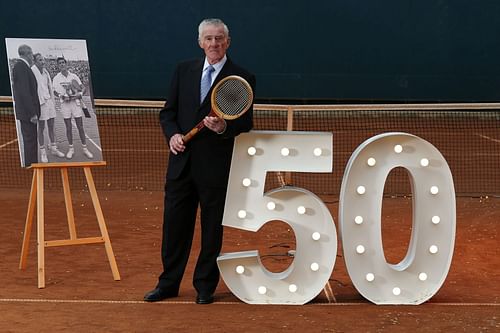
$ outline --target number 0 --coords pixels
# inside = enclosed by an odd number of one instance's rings
[[[450,266],[454,247],[456,220],[455,192],[451,172],[444,158],[436,148],[426,141],[416,136],[404,133],[387,133],[370,138],[359,146],[352,155],[345,170],[341,188],[339,204],[339,217],[344,256],[349,275],[356,289],[366,298],[376,304],[420,304],[432,297],[444,282]],[[381,215],[384,186],[389,172],[396,167],[403,167],[409,172],[413,197],[413,217],[411,238],[406,256],[400,263],[393,265],[386,262],[382,242]]]

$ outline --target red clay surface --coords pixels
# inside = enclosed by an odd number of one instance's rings
[[[498,244],[498,234],[500,223],[500,198],[457,198],[457,230],[454,256],[450,272],[440,291],[426,303],[416,306],[377,306],[364,299],[355,289],[346,271],[340,246],[330,283],[335,299],[322,292],[313,302],[303,306],[246,305],[232,295],[221,279],[214,305],[194,304],[195,293],[191,281],[195,258],[198,251],[198,229],[193,251],[178,298],[154,304],[142,303],[143,294],[155,286],[161,266],[160,257],[163,194],[159,192],[134,192],[100,191],[99,195],[122,280],[113,281],[103,244],[46,248],[46,289],[37,289],[36,228],[33,229],[27,270],[18,270],[29,190],[4,190],[0,192],[0,221],[2,228],[0,235],[0,331],[5,332],[266,332],[286,331],[309,332],[405,332],[412,330],[435,332],[500,332],[500,267]],[[267,268],[273,271],[283,271],[292,261],[285,253],[294,247],[294,235],[283,222],[272,222],[256,233],[226,228],[223,252],[258,249]],[[393,264],[402,260],[406,252],[411,226],[411,198],[386,198],[383,207],[383,239],[387,260]],[[68,238],[62,191],[46,191],[46,240]],[[88,192],[73,192],[73,199],[78,237],[98,236],[97,223]],[[328,205],[337,224],[338,204],[331,199]]]

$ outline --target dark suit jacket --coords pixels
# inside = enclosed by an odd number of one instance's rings
[[[228,58],[225,64],[216,78],[203,103],[200,106],[200,82],[203,68],[204,58],[182,62],[177,67],[172,79],[165,106],[160,112],[160,123],[168,143],[171,137],[177,133],[186,134],[211,111],[210,97],[213,87],[223,78],[230,75],[237,75],[242,77],[255,89],[255,76],[244,69],[235,64]],[[234,141],[234,137],[243,132],[249,131],[253,125],[253,106],[242,116],[234,120],[227,120],[226,131],[220,135],[208,129],[204,128],[188,142],[185,151],[176,155],[170,153],[167,174],[167,179],[177,179],[190,159],[191,171],[194,176],[207,186],[226,187],[228,178]]]
[[[29,121],[34,116],[40,117],[40,104],[37,91],[37,84],[36,79],[30,67],[23,61],[19,59],[15,64],[12,71],[12,90],[15,107],[15,114],[17,119],[23,121]]]

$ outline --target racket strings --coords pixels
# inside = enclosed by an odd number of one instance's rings
[[[246,85],[239,80],[233,79],[225,81],[221,84],[215,95],[215,102],[218,109],[223,113],[227,115],[232,116],[238,115],[246,110],[252,98],[251,93]]]

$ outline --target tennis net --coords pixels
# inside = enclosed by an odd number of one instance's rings
[[[350,156],[357,146],[370,137],[385,132],[405,132],[416,135],[428,141],[438,148],[450,165],[457,194],[467,196],[500,195],[500,103],[481,104],[396,104],[344,105],[254,105],[254,129],[282,131],[288,130],[333,132],[333,173],[268,173],[266,180],[266,190],[286,184],[305,188],[321,196],[338,196],[345,167]],[[96,107],[103,157],[108,166],[93,169],[94,179],[99,190],[135,190],[162,191],[169,150],[158,123],[159,103],[112,103],[100,102]],[[12,105],[4,102],[0,107],[0,189],[31,187],[32,171],[20,168],[19,156]],[[408,175],[404,168],[395,168],[389,175],[383,192],[387,195],[407,195],[412,193]],[[54,170],[48,170],[45,177],[45,188],[61,188],[60,174]],[[71,187],[85,187],[85,180],[82,171],[69,169]]]

